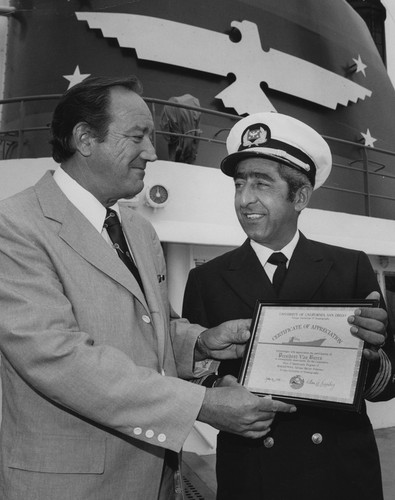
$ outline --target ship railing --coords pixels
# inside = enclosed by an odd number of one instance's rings
[[[386,150],[368,146],[358,141],[350,141],[324,135],[333,152],[339,150],[341,154],[334,154],[333,170],[330,178],[320,190],[325,190],[332,199],[332,206],[336,197],[341,199],[340,205],[345,205],[346,209],[336,209],[346,212],[395,219],[395,151]],[[155,124],[153,139],[154,145],[157,149],[161,137],[169,141],[169,137],[193,139],[200,143],[212,144],[218,146],[217,154],[210,153],[210,159],[206,158],[196,164],[216,168],[220,160],[226,153],[224,137],[240,116],[197,106],[188,105],[150,97],[144,97],[151,109]],[[0,100],[0,110],[4,119],[4,106],[18,104],[18,109],[13,112],[14,119],[6,121],[14,125],[7,129],[0,128],[0,155],[2,159],[30,157],[25,151],[29,134],[44,133],[48,144],[50,138],[49,131],[53,105],[45,115],[47,123],[40,126],[29,126],[32,117],[25,112],[28,103],[59,101],[61,94],[42,95],[18,97]],[[164,106],[171,106],[199,112],[204,119],[205,124],[182,133],[162,130],[158,123]],[[356,210],[351,206],[354,202],[350,202],[350,210],[347,209],[347,199],[357,199],[362,199],[363,206]],[[342,148],[353,152],[351,161],[349,155],[341,155]],[[208,126],[208,118],[215,122],[214,126]],[[45,155],[50,156],[49,144]],[[325,210],[335,208],[323,206]]]

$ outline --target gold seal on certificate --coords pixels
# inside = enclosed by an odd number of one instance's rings
[[[350,325],[347,320],[359,307],[378,307],[377,301],[362,300],[360,301],[317,303],[274,302],[268,303],[257,301],[251,328],[251,337],[245,353],[239,378],[240,383],[253,393],[271,396],[290,401],[359,411],[366,375],[367,364],[362,354],[365,342],[350,333]]]

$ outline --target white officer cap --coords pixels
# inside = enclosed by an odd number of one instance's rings
[[[332,156],[328,145],[321,135],[308,125],[290,116],[272,112],[264,112],[250,115],[237,122],[231,129],[226,142],[228,154],[221,163],[221,170],[227,175],[233,177],[237,163],[249,157],[261,157],[271,159],[294,168],[304,173],[308,178],[315,189],[321,186],[330,174],[332,163]]]

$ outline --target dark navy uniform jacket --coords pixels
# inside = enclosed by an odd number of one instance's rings
[[[379,500],[383,499],[378,451],[364,401],[360,413],[301,405],[296,413],[276,415],[269,434],[261,439],[253,440],[222,432],[218,435],[217,460],[218,500]],[[185,293],[183,316],[194,322],[210,328],[227,320],[252,317],[256,299],[273,300],[277,298],[271,283],[250,244],[248,239],[242,246],[190,271]],[[287,300],[319,301],[363,299],[374,290],[380,291],[375,274],[365,253],[308,240],[302,234],[292,256],[279,298]],[[380,361],[369,363],[366,392],[370,399],[376,401],[387,400],[395,396],[394,371],[394,339],[389,328],[386,344],[381,351]],[[231,374],[237,377],[240,369],[240,360],[221,362],[219,370],[220,375]]]

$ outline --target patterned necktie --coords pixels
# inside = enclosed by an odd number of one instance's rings
[[[120,258],[132,273],[144,294],[144,290],[141,278],[138,270],[130,254],[126,241],[117,213],[113,210],[107,208],[107,215],[103,226],[106,230]]]
[[[280,290],[286,274],[287,268],[286,269],[287,258],[284,254],[280,252],[276,252],[271,255],[268,260],[269,263],[277,266],[277,267],[273,276],[273,286],[275,290],[277,295],[279,295]]]

